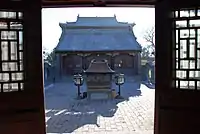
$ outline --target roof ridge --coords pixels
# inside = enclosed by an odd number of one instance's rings
[[[116,17],[115,13],[114,16],[80,16],[78,13],[77,18],[116,18]]]
[[[81,17],[78,15],[76,20],[74,21],[67,22],[63,23],[60,23],[61,28],[63,25],[63,27],[68,26],[132,26],[132,28],[135,24],[136,23],[131,23],[123,21],[121,21],[117,20],[116,15],[114,16],[107,17],[109,16],[101,17]]]

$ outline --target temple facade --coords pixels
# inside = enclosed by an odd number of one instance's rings
[[[79,17],[78,15],[76,22],[72,22],[62,23],[59,24],[62,29],[62,33],[60,37],[59,42],[55,49],[57,59],[56,68],[60,75],[69,75],[82,72],[87,69],[92,59],[101,60],[107,60],[109,65],[111,69],[115,70],[116,72],[120,72],[128,75],[128,74],[132,75],[140,73],[141,63],[141,46],[136,40],[133,30],[134,23],[118,22],[116,16],[112,17]]]

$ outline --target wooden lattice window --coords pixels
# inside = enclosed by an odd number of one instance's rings
[[[174,25],[173,26],[173,55],[172,59],[173,63],[173,78],[174,82],[173,86],[176,88],[181,89],[188,89],[199,90],[200,88],[200,9],[196,8],[192,9],[185,9],[177,11],[177,10],[173,12],[173,16],[172,20]]]
[[[24,79],[23,58],[23,14],[22,12],[14,11],[0,11],[0,62],[0,92],[7,92],[20,91],[24,89]]]

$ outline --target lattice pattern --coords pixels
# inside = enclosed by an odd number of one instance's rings
[[[0,53],[1,51],[0,58],[0,92],[6,92],[19,91],[24,89],[24,80],[23,61],[23,25],[22,21],[23,17],[23,13],[21,12],[7,11],[0,11]]]
[[[173,71],[174,86],[175,88],[184,89],[200,89],[200,10],[195,8],[196,9],[188,9],[176,11],[172,12],[174,13],[173,17],[174,27],[173,38],[174,36],[173,44],[175,44],[173,48],[173,67],[174,73]]]

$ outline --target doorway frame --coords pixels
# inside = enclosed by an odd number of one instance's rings
[[[164,100],[166,95],[167,94],[172,97],[177,96],[177,94],[168,94],[168,92],[174,93],[170,87],[171,75],[172,70],[169,66],[171,65],[171,46],[163,44],[170,44],[171,34],[171,29],[168,13],[172,4],[175,8],[190,7],[200,5],[200,2],[196,2],[195,0],[191,0],[188,2],[177,0],[174,2],[170,0],[170,4],[167,0],[162,0],[155,2],[148,2],[144,3],[135,1],[130,1],[126,2],[118,1],[111,3],[100,3],[102,4],[91,2],[81,2],[81,1],[69,4],[70,3],[56,4],[48,4],[50,5],[45,4],[41,5],[41,1],[37,0],[36,5],[34,0],[28,1],[35,4],[35,8],[31,8],[30,13],[36,15],[41,16],[41,8],[44,7],[62,8],[65,7],[114,7],[151,7],[155,4],[155,32],[156,40],[155,38],[156,44],[156,55],[158,55],[156,58],[156,81],[155,100],[154,132],[156,134],[160,134],[160,129],[164,129],[160,124],[161,120],[160,117],[161,111],[160,111],[162,103],[165,103],[160,100]],[[43,92],[43,83],[41,80],[43,73],[41,69],[36,76],[40,80],[36,82],[41,86],[35,93],[39,99],[38,102],[43,102],[44,93]],[[15,3],[11,1],[12,2],[7,2],[7,0],[3,0],[3,4],[0,5],[1,8],[9,6],[10,9],[24,9],[24,5]],[[37,56],[37,58],[29,58],[35,60],[35,62],[39,67],[33,68],[37,70],[42,67],[42,54]],[[40,53],[42,49],[41,45],[41,32],[40,32],[39,36],[40,36],[36,46],[34,50]],[[40,107],[42,110],[43,114],[40,119],[42,125],[44,118],[45,112],[43,111],[44,107],[44,103],[43,106],[41,104]],[[41,22],[37,23],[36,27],[40,29],[37,31],[41,31]],[[167,74],[165,78],[163,78],[163,67],[166,69],[165,74]],[[39,127],[41,133],[45,133],[43,128]],[[162,107],[162,109],[170,109],[170,107]],[[11,96],[15,96],[17,94],[11,93]],[[40,19],[36,18],[36,22],[40,21]],[[191,97],[190,98],[199,96],[199,94]],[[171,102],[167,102],[169,103],[165,106],[169,106]],[[26,50],[31,50],[30,46]],[[27,2],[22,3],[27,5]],[[164,29],[165,33],[162,33]],[[34,78],[31,75],[30,78]],[[31,85],[29,85],[29,86],[31,90]],[[7,95],[3,97],[7,98]],[[163,40],[166,41],[168,42],[163,42]],[[163,53],[166,54],[167,55],[163,55]],[[10,103],[5,103],[5,105]],[[194,93],[189,92],[192,94]],[[65,6],[62,5],[65,4]],[[33,12],[36,11],[36,13]],[[164,20],[164,25],[163,23]],[[168,66],[163,66],[166,65]]]

